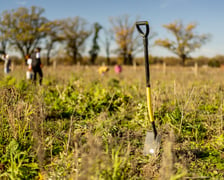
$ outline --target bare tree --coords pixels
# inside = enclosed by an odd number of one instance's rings
[[[46,36],[44,40],[46,46],[47,54],[47,65],[50,65],[50,56],[51,52],[53,49],[55,44],[63,41],[64,39],[62,31],[62,25],[61,21],[57,20],[56,20],[48,22],[44,26],[44,28],[46,32]]]
[[[127,15],[122,15],[124,16],[114,17],[110,18],[110,23],[111,21],[112,28],[111,28],[115,35],[115,40],[118,46],[118,47],[116,50],[116,51],[120,57],[122,57],[124,65],[125,64],[133,64],[133,58],[135,54],[139,49],[140,45],[141,42],[139,38],[137,38],[137,33],[135,33],[135,21],[131,21],[129,16]]]
[[[110,31],[104,28],[103,29],[104,35],[104,39],[100,39],[102,44],[103,44],[103,47],[105,48],[106,58],[106,62],[108,66],[110,63],[110,58],[111,46],[112,38],[113,40],[112,33]]]
[[[206,34],[199,35],[193,32],[193,30],[197,27],[197,23],[190,23],[187,25],[185,27],[181,21],[175,21],[175,22],[162,26],[165,28],[174,35],[175,39],[174,41],[169,39],[159,39],[155,41],[155,44],[163,47],[166,48],[181,58],[183,66],[185,63],[186,59],[190,57],[190,53],[191,53],[202,46],[205,42],[206,43],[208,39],[209,41],[210,35]]]
[[[62,30],[64,35],[65,43],[66,41],[67,51],[68,55],[72,57],[74,63],[77,63],[78,59],[82,59],[81,50],[85,49],[84,48],[84,46],[86,39],[90,36],[91,32],[92,31],[87,29],[87,24],[86,20],[80,17],[76,17],[74,18],[70,18],[63,20],[62,19],[63,24],[63,28]]]

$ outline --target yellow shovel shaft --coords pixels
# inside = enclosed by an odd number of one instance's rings
[[[154,120],[152,108],[151,97],[151,88],[150,87],[146,87],[147,100],[147,104],[149,117],[150,122],[154,122]]]

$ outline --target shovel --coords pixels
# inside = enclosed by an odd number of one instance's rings
[[[147,103],[149,119],[152,125],[152,131],[147,131],[145,141],[143,153],[145,155],[151,154],[152,155],[157,155],[159,152],[160,145],[161,141],[161,137],[160,136],[157,132],[153,115],[151,99],[151,95],[150,78],[149,64],[148,53],[148,36],[150,29],[149,30],[149,25],[147,21],[139,21],[137,22],[136,23],[136,27],[141,36],[142,36],[144,45],[145,64],[146,82],[146,87]],[[142,27],[144,27],[144,31],[143,32]]]

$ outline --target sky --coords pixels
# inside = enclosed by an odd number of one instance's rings
[[[151,45],[157,39],[171,38],[172,36],[163,26],[164,24],[168,24],[177,20],[181,20],[185,25],[192,22],[197,23],[197,26],[195,32],[199,34],[210,34],[212,39],[199,49],[195,51],[192,55],[194,57],[202,56],[213,57],[217,55],[224,55],[224,34],[223,36],[224,28],[224,0],[0,0],[0,13],[5,10],[16,9],[20,7],[25,7],[29,8],[32,6],[36,6],[44,8],[45,10],[44,16],[50,20],[61,19],[79,16],[86,19],[89,23],[93,23],[97,22],[106,28],[110,27],[109,17],[116,17],[124,15],[129,15],[131,19],[135,20],[137,18],[139,20],[148,21],[150,26],[151,32],[154,32],[158,35],[149,42]],[[161,47],[150,47],[150,54],[157,56],[175,56],[173,53]]]

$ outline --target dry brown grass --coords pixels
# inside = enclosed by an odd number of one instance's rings
[[[103,171],[111,172],[116,170],[115,166],[117,162],[115,160],[124,160],[119,164],[126,170],[124,166],[130,165],[131,171],[129,177],[134,179],[137,178],[136,172],[143,179],[182,179],[186,176],[202,177],[195,172],[190,174],[190,163],[197,159],[197,153],[204,151],[201,147],[197,149],[190,148],[189,142],[193,141],[197,143],[201,142],[200,138],[193,127],[191,134],[186,137],[183,136],[183,126],[187,123],[194,125],[198,123],[196,120],[201,120],[201,123],[206,129],[207,134],[205,138],[207,142],[211,141],[218,148],[222,146],[214,143],[216,136],[221,136],[223,131],[223,95],[224,88],[223,79],[224,71],[221,69],[205,68],[199,67],[196,75],[193,67],[167,67],[165,72],[162,65],[151,66],[151,76],[153,107],[154,111],[158,113],[156,119],[156,123],[163,139],[159,156],[154,158],[148,158],[146,162],[139,163],[141,157],[144,161],[146,158],[142,157],[140,145],[134,145],[126,143],[127,141],[131,142],[137,140],[141,141],[144,131],[137,130],[133,131],[123,132],[122,137],[119,133],[112,137],[107,139],[109,145],[105,148],[105,143],[102,139],[103,134],[101,130],[106,126],[118,128],[120,124],[116,124],[119,119],[134,121],[145,130],[151,127],[147,121],[147,112],[141,114],[142,119],[136,119],[138,107],[140,103],[140,110],[145,110],[144,107],[146,98],[145,91],[145,70],[143,66],[132,67],[128,66],[123,66],[123,72],[119,75],[115,74],[113,67],[111,65],[109,72],[103,76],[100,76],[97,71],[99,66],[58,66],[56,69],[52,67],[43,67],[44,78],[42,87],[37,86],[32,91],[34,100],[29,103],[24,103],[22,93],[14,90],[5,88],[0,89],[0,94],[3,98],[0,102],[2,107],[6,105],[10,108],[1,108],[9,123],[10,131],[14,138],[27,138],[20,131],[20,129],[26,129],[27,125],[31,127],[34,148],[41,171],[46,177],[50,177],[50,173],[46,172],[44,166],[48,164],[46,169],[51,173],[51,177],[63,177],[59,174],[58,169],[67,174],[66,178],[77,179],[89,179],[89,177],[100,179]],[[69,82],[82,93],[83,89],[91,89],[94,83],[99,83],[101,87],[108,91],[112,89],[109,84],[115,85],[113,80],[118,80],[119,84],[118,91],[131,96],[132,98],[125,108],[120,107],[118,117],[108,117],[107,112],[103,112],[90,118],[87,124],[79,129],[75,126],[80,119],[72,116],[69,120],[54,118],[55,124],[59,128],[68,124],[69,128],[62,130],[58,136],[66,136],[64,144],[62,144],[64,151],[56,156],[52,155],[52,149],[54,140],[58,137],[46,127],[44,127],[44,123],[48,123],[47,114],[47,108],[44,103],[43,95],[45,90],[57,90],[62,97]],[[219,113],[212,114],[205,111],[199,111],[200,105],[209,104],[217,101],[222,103],[217,104]],[[16,78],[17,81],[25,79],[25,68],[20,66],[16,66],[14,71],[9,75]],[[166,112],[172,114],[177,106],[179,108],[181,116],[177,124],[172,124],[166,116]],[[3,129],[3,121],[1,118],[0,129]],[[3,72],[0,72],[1,80],[4,79]],[[111,92],[111,98],[109,101],[113,100],[113,92]],[[116,177],[113,173],[107,177]],[[48,151],[48,157],[46,159],[46,148]],[[107,111],[110,104],[104,109]],[[112,148],[114,152],[112,161]],[[127,165],[122,162],[128,161]],[[117,152],[120,156],[115,156]],[[104,121],[104,127],[101,126]],[[99,131],[95,130],[99,127]],[[119,141],[115,138],[120,138]]]

